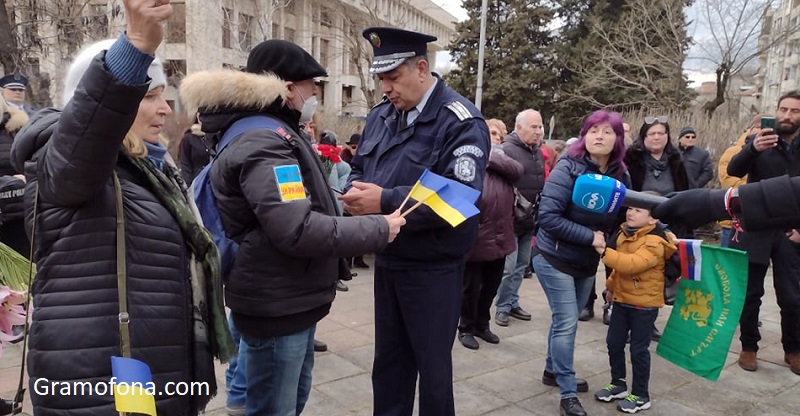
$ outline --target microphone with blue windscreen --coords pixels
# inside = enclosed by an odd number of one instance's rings
[[[656,206],[668,199],[665,197],[629,190],[620,181],[610,177],[598,174],[585,174],[577,177],[572,194],[572,203],[586,210],[597,213],[615,213],[623,206],[641,208],[651,210]]]

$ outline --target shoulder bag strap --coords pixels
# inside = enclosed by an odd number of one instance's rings
[[[19,379],[17,391],[12,404],[12,415],[21,414],[22,410],[22,406],[26,389],[24,387],[24,381],[26,358],[28,336],[29,332],[30,306],[32,296],[33,266],[34,253],[36,234],[36,229],[38,214],[38,181],[35,186],[33,214],[29,252],[29,268],[27,286],[27,296],[25,304],[26,320],[23,335],[21,361]]]
[[[127,295],[127,281],[126,252],[123,202],[120,181],[115,171],[113,176],[116,199],[116,223],[117,257],[116,255],[119,313],[120,348],[122,357],[131,358],[131,348],[129,327],[130,317],[128,312]]]

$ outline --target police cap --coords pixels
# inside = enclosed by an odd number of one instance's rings
[[[420,33],[393,28],[383,27],[372,27],[364,30],[362,34],[371,44],[373,48],[373,61],[369,73],[376,74],[392,71],[398,67],[409,58],[427,54],[427,43],[436,41],[437,37]]]
[[[273,39],[262,42],[251,50],[247,61],[246,72],[258,74],[268,72],[273,73],[285,81],[297,82],[318,77],[328,77],[327,71],[311,55],[298,45],[288,41],[277,39]]]
[[[20,74],[9,74],[0,78],[0,87],[4,88],[15,89],[25,89],[28,83],[28,79],[24,76]]]

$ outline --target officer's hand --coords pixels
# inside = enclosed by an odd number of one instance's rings
[[[389,233],[388,242],[391,243],[395,239],[397,235],[400,231],[401,227],[406,224],[406,219],[400,215],[401,213],[399,209],[389,215],[385,215],[384,217],[387,221],[389,225]]]
[[[779,139],[778,135],[774,134],[774,130],[771,128],[764,128],[759,131],[753,141],[754,148],[757,152],[761,152],[768,149],[776,146]]]
[[[703,188],[683,191],[667,195],[668,199],[655,207],[652,212],[652,216],[669,225],[681,225],[690,228],[695,228],[717,220],[730,219],[725,208],[725,194],[728,189],[708,189]]]
[[[137,49],[144,53],[154,55],[163,38],[163,27],[162,23],[168,19],[172,14],[172,7],[169,0],[124,0],[125,12],[127,26],[126,33],[129,40]]]
[[[383,188],[375,184],[356,181],[354,181],[350,190],[345,194],[337,198],[343,202],[344,208],[353,215],[376,214],[381,212],[381,197]]]

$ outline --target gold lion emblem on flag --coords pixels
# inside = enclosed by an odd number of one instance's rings
[[[694,321],[698,327],[704,327],[708,325],[708,320],[712,311],[711,302],[713,299],[713,295],[699,290],[685,289],[685,296],[686,304],[681,307],[680,314],[686,321],[690,319]]]

